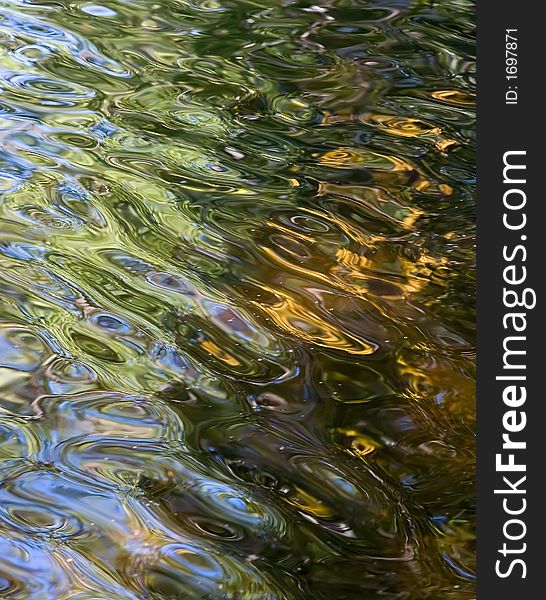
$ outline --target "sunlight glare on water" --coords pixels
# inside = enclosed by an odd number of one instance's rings
[[[0,0],[0,598],[23,600],[469,600],[474,597],[474,217],[474,3],[470,0],[169,0],[97,0]]]

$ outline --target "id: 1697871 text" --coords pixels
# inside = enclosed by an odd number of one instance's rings
[[[518,46],[517,29],[506,29],[505,36],[505,61],[506,79],[508,83],[508,88],[505,95],[505,103],[513,105],[518,103],[517,83],[518,73],[518,56],[517,52]]]

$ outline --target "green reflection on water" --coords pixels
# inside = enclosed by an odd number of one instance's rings
[[[349,0],[128,1],[0,0],[0,572],[1,597],[30,600],[213,599],[352,599],[466,600],[474,597],[474,3],[469,1]]]

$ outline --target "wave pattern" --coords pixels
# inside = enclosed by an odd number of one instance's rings
[[[474,597],[474,33],[472,0],[316,0],[98,0],[0,0],[0,596],[20,600],[279,600],[332,599],[468,600]]]

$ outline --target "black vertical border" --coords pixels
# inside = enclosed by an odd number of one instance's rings
[[[543,43],[546,39],[546,31],[542,4],[528,0],[487,2],[477,1],[477,170],[478,174],[477,209],[477,356],[477,596],[478,600],[523,600],[546,597],[543,580],[546,576],[546,565],[542,557],[546,556],[545,517],[541,514],[546,505],[546,489],[542,492],[546,460],[546,363],[543,367],[545,323],[541,289],[542,274],[546,271],[542,263],[546,253],[546,231],[542,231],[546,209],[546,153],[543,147],[546,78]],[[511,310],[503,306],[503,270],[507,264],[503,258],[503,246],[514,248],[523,233],[526,237],[527,258],[524,264],[527,269],[527,280],[522,287],[535,288],[537,295],[537,306],[527,312],[525,355],[526,370],[516,372],[526,375],[527,400],[522,407],[527,417],[526,430],[514,437],[527,442],[527,448],[517,452],[517,460],[526,463],[525,484],[519,487],[526,490],[527,509],[520,517],[527,525],[527,533],[520,542],[513,542],[513,548],[526,542],[526,552],[512,557],[524,559],[527,572],[523,579],[521,565],[514,567],[512,575],[501,579],[495,572],[496,561],[503,558],[502,569],[511,563],[498,552],[504,543],[503,526],[510,517],[503,509],[503,496],[494,494],[495,489],[504,488],[502,476],[511,474],[496,472],[495,455],[502,451],[503,415],[509,408],[503,403],[502,392],[508,382],[496,380],[496,376],[502,375],[504,330],[503,315]],[[526,192],[527,202],[523,210],[528,218],[525,231],[511,232],[503,226],[503,195],[508,186],[503,181],[503,156],[506,151],[526,150],[526,184],[520,187]],[[506,80],[505,34],[507,29],[518,29],[518,82]],[[506,104],[505,96],[509,85],[517,86],[518,104]]]

